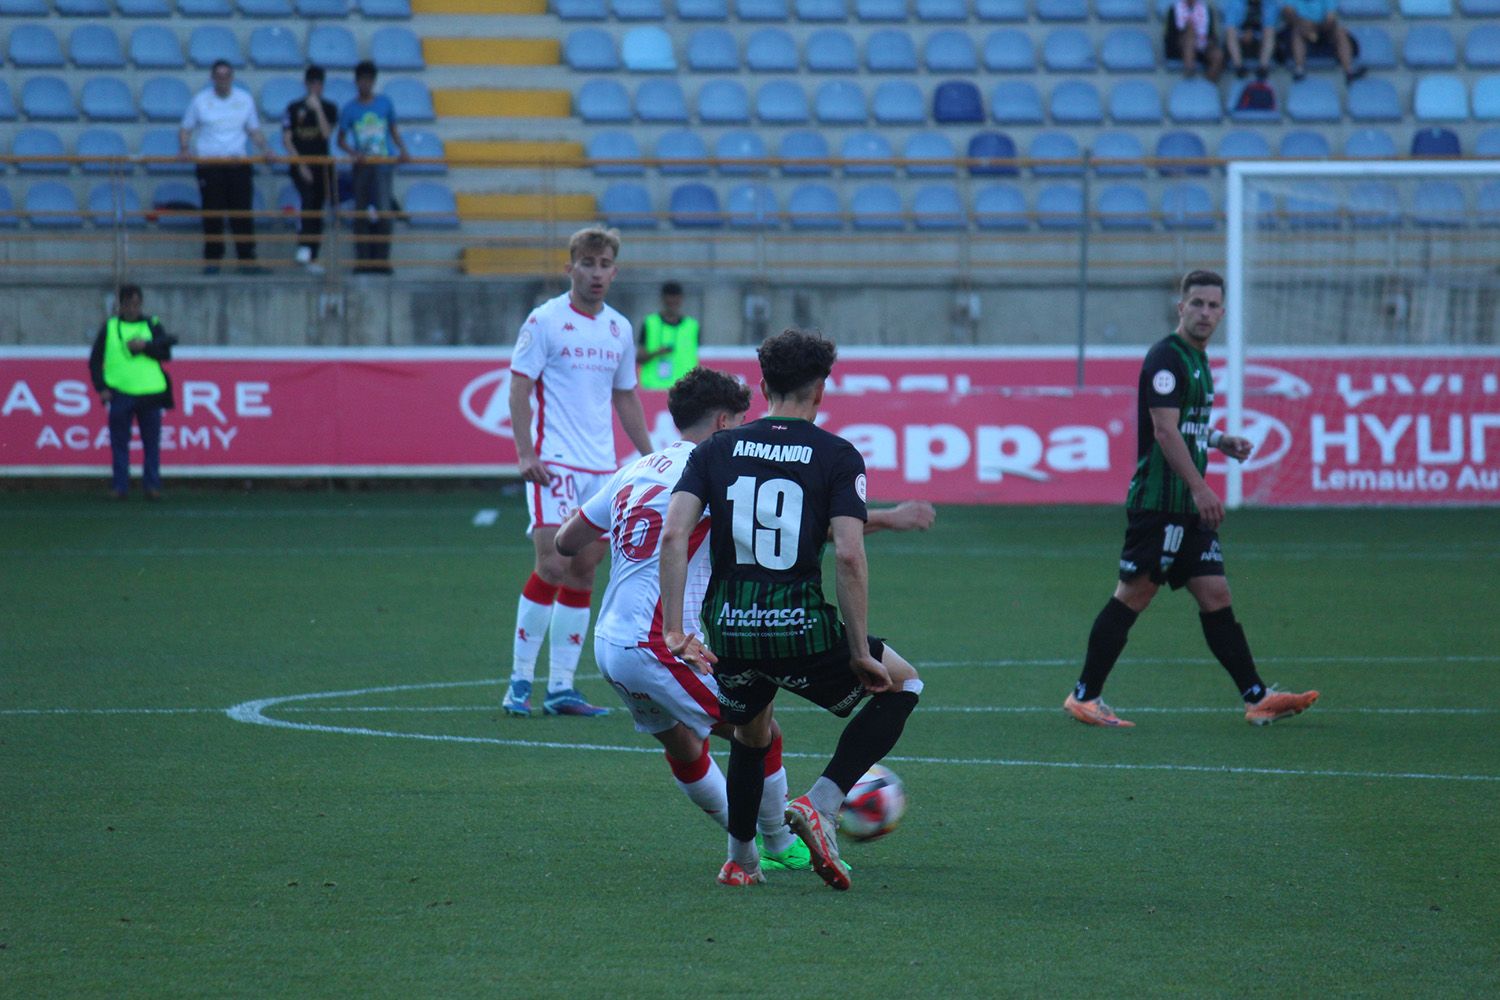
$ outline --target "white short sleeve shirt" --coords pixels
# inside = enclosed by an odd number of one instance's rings
[[[248,129],[259,130],[261,126],[254,100],[248,92],[238,87],[233,88],[229,96],[221,99],[211,86],[199,91],[191,101],[181,123],[181,128],[193,133],[193,153],[199,157],[244,157],[247,153]]]

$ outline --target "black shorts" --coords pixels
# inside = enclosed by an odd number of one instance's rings
[[[1119,580],[1128,581],[1144,573],[1156,584],[1170,584],[1172,589],[1179,589],[1194,577],[1225,575],[1224,561],[1217,533],[1205,527],[1197,514],[1170,514],[1157,511],[1127,511],[1128,524],[1119,567]]]
[[[847,717],[867,692],[851,668],[848,644],[842,643],[833,649],[803,657],[757,661],[720,660],[714,668],[723,720],[735,724],[745,723],[754,718],[772,702],[778,688],[783,688],[841,717]],[[879,661],[883,656],[885,645],[883,638],[869,636],[868,643],[871,655]]]

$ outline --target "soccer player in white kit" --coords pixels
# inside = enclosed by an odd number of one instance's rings
[[[673,487],[694,447],[717,431],[741,425],[752,401],[748,388],[730,375],[698,366],[673,385],[668,396],[669,410],[683,439],[624,466],[566,522],[556,536],[556,545],[565,555],[580,551],[603,533],[609,535],[612,554],[610,577],[595,632],[595,656],[600,669],[632,714],[637,731],[653,735],[662,743],[677,785],[691,801],[727,829],[725,776],[709,754],[707,738],[712,731],[726,737],[731,727],[721,721],[717,684],[712,675],[701,675],[669,652],[663,639],[658,553],[660,535]],[[782,761],[782,737],[778,726],[764,764],[765,781],[757,826],[764,843],[762,865],[769,869],[811,869],[806,846],[791,833],[785,822],[787,780]],[[710,571],[706,538],[711,521],[704,516],[691,537],[685,611],[689,628],[693,630]],[[870,512],[869,530],[926,529],[935,515],[930,504],[908,502],[894,508]]]
[[[603,302],[615,274],[620,241],[616,231],[589,227],[574,234],[569,241],[569,291],[538,306],[522,325],[512,356],[509,407],[520,472],[527,489],[528,531],[535,549],[535,566],[519,597],[510,683],[501,705],[509,715],[529,716],[536,662],[544,639],[550,639],[548,684],[542,707],[547,715],[598,716],[607,711],[586,702],[573,683],[588,628],[594,573],[607,548],[603,543],[587,545],[571,556],[562,556],[553,544],[558,528],[617,468],[611,411],[642,455],[652,450],[642,405],[636,392],[633,334],[628,319]]]

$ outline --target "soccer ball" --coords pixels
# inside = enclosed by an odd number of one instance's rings
[[[877,764],[869,769],[848,793],[840,810],[839,827],[843,833],[858,841],[872,841],[889,833],[897,826],[906,809],[907,800],[903,782],[892,770]]]

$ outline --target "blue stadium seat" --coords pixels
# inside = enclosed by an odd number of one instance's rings
[[[719,22],[726,21],[729,15],[727,0],[679,0],[675,3],[677,19],[684,21],[702,21]]]
[[[804,50],[807,69],[812,72],[834,72],[852,74],[857,73],[859,68],[858,48],[851,34],[845,30],[828,28],[816,31],[808,37]]]
[[[19,157],[46,156],[66,156],[66,150],[62,139],[50,129],[29,127],[17,130],[13,139],[11,153]],[[16,169],[24,173],[70,173],[70,164],[62,160],[39,160],[27,162],[17,162]]]
[[[561,21],[581,21],[604,20],[608,17],[608,8],[606,0],[551,0],[552,10]]]
[[[46,68],[61,68],[65,65],[63,50],[58,38],[51,29],[43,25],[23,24],[15,27],[10,33],[8,45],[8,56],[14,66],[25,69]]]
[[[1279,106],[1271,108],[1239,108],[1243,90],[1253,82],[1248,80],[1235,83],[1230,86],[1226,104],[1228,116],[1231,121],[1242,123],[1279,123],[1281,119],[1281,111]]]
[[[100,18],[109,17],[110,9],[106,0],[54,0],[53,8],[56,13],[65,17],[83,17]]]
[[[1464,59],[1469,68],[1493,68],[1500,67],[1500,25],[1482,25],[1472,29],[1466,39],[1464,49]]]
[[[755,94],[755,115],[759,121],[771,124],[801,124],[809,121],[809,104],[806,94],[798,84],[789,80],[773,80],[761,85]]]
[[[1352,83],[1347,89],[1349,117],[1356,122],[1399,121],[1402,117],[1401,105],[1395,88],[1387,79],[1366,77]]]
[[[149,174],[172,174],[191,173],[195,170],[192,163],[178,159],[179,147],[178,130],[174,128],[151,128],[142,133],[136,155],[143,159],[151,159],[157,161],[144,164],[145,171]]]
[[[896,167],[890,162],[895,156],[889,141],[880,133],[860,130],[850,133],[842,142],[839,155],[844,162],[842,168],[844,176],[894,176]]]
[[[616,18],[623,21],[648,21],[659,22],[665,19],[665,11],[662,0],[611,0],[611,10]]]
[[[179,15],[186,17],[202,17],[225,18],[232,16],[233,12],[233,7],[229,0],[176,0],[176,10]]]
[[[1462,156],[1461,145],[1458,135],[1450,129],[1434,127],[1428,127],[1419,130],[1414,134],[1411,147],[1412,158],[1446,158]]]
[[[593,173],[597,176],[641,176],[645,169],[639,164],[602,164],[595,161],[604,160],[639,160],[642,155],[635,137],[631,132],[620,130],[607,130],[593,133],[590,137],[586,147],[586,159],[591,162]]]
[[[21,109],[25,116],[31,120],[52,121],[72,121],[79,116],[67,84],[61,78],[50,76],[34,76],[27,78],[21,89]]]
[[[1500,120],[1500,73],[1479,78],[1475,83],[1472,98],[1472,114],[1475,119],[1481,121],[1491,121]]]
[[[159,76],[147,79],[142,85],[139,108],[147,120],[157,122],[178,122],[183,117],[191,100],[192,95],[186,83],[178,77]],[[298,94],[290,94],[273,113],[279,118],[287,103]],[[261,105],[263,112],[265,107],[263,98]],[[264,116],[270,119],[271,113]]]
[[[1036,0],[1035,14],[1040,21],[1082,21],[1088,18],[1088,7],[1087,0]]]
[[[1133,231],[1150,230],[1154,226],[1149,199],[1143,189],[1134,184],[1117,183],[1104,186],[1097,196],[1096,211],[1101,229],[1113,231]]]
[[[1140,161],[1146,157],[1146,152],[1138,136],[1133,132],[1101,132],[1095,137],[1091,153],[1094,160]],[[1120,162],[1116,163],[1099,163],[1093,168],[1097,176],[1146,176],[1145,165],[1139,162]]]
[[[1434,74],[1420,77],[1417,81],[1414,97],[1414,113],[1417,121],[1462,121],[1469,117],[1468,95],[1463,82],[1457,75]]]
[[[1495,17],[1500,16],[1500,0],[1459,0],[1459,8],[1466,17]]]
[[[1500,128],[1489,128],[1479,134],[1475,141],[1474,156],[1493,157],[1500,157]]]
[[[722,124],[746,124],[750,118],[750,99],[742,85],[735,80],[719,79],[706,83],[697,94],[697,106],[699,119],[705,123]]]
[[[939,123],[975,123],[984,121],[982,102],[978,89],[967,81],[947,81],[938,85],[933,94],[933,120]]]
[[[241,14],[247,17],[266,18],[291,18],[294,13],[294,8],[290,0],[236,0],[236,4]]]
[[[814,110],[817,120],[824,124],[864,124],[868,119],[864,93],[856,84],[843,80],[833,80],[820,85],[814,97]]]
[[[1093,48],[1088,36],[1083,30],[1074,28],[1060,28],[1049,32],[1043,43],[1043,62],[1048,71],[1074,73],[1095,71],[1096,66]]]
[[[796,72],[799,67],[797,46],[790,34],[779,28],[763,28],[752,33],[746,42],[745,57],[746,67],[752,71],[789,73]]]
[[[1093,84],[1078,80],[1068,80],[1054,87],[1050,99],[1050,114],[1053,122],[1072,124],[1096,124],[1103,122],[1103,109],[1099,93]]]
[[[403,26],[385,26],[375,31],[370,40],[370,57],[381,71],[412,71],[425,69],[425,60],[420,39],[409,29]]]
[[[764,140],[759,132],[741,129],[725,131],[714,144],[714,156],[719,162],[718,167],[719,173],[726,176],[735,175],[761,176],[768,173],[768,167],[762,161],[768,158],[768,152]]]
[[[1163,115],[1161,99],[1155,85],[1148,80],[1127,80],[1115,84],[1109,93],[1109,118],[1117,124],[1156,124],[1162,121]]]
[[[196,184],[178,181],[167,181],[157,185],[151,196],[152,216],[161,229],[182,230],[197,229],[201,224],[201,195]]]
[[[663,28],[653,25],[633,27],[626,32],[621,41],[621,59],[626,69],[633,72],[676,72],[677,66],[671,37]]]
[[[1084,225],[1084,206],[1081,187],[1077,183],[1063,182],[1046,186],[1038,193],[1036,205],[1037,223],[1042,229],[1057,230],[1076,230]]]
[[[844,0],[795,0],[795,12],[798,20],[805,22],[844,22],[848,15]]]
[[[1294,182],[1293,189],[1283,200],[1283,210],[1288,227],[1294,229],[1335,229],[1341,225],[1341,200],[1336,190],[1329,182],[1317,180],[1299,180]]]
[[[674,80],[653,79],[643,82],[637,90],[635,100],[635,113],[637,118],[644,122],[673,123],[686,123],[688,119],[687,104],[681,88]]]
[[[87,210],[94,225],[101,228],[119,227],[128,228],[139,228],[146,224],[139,196],[130,184],[104,182],[92,187],[87,198]]]
[[[942,133],[929,131],[913,133],[905,143],[902,154],[907,163],[905,169],[908,176],[948,177],[955,176],[957,172],[954,162],[959,156],[951,141]]]
[[[1308,159],[1323,160],[1328,159],[1331,154],[1330,144],[1323,134],[1306,130],[1293,130],[1282,134],[1277,155],[1284,159]]]
[[[731,73],[739,71],[739,58],[737,44],[733,35],[727,30],[720,28],[705,28],[694,31],[689,37],[687,45],[687,61],[690,69],[697,72],[723,72]]]
[[[202,25],[193,29],[189,37],[188,54],[190,61],[199,68],[208,68],[220,60],[226,61],[236,68],[243,67],[244,61],[237,37],[233,31],[221,25]]]
[[[977,227],[984,230],[1023,230],[1028,228],[1028,215],[1024,196],[1020,189],[1010,184],[991,184],[979,189],[974,196],[974,216]]]
[[[1102,21],[1115,22],[1144,22],[1150,20],[1150,8],[1146,0],[1096,0],[1095,7],[1096,16]]]
[[[907,0],[855,0],[855,14],[858,21],[865,22],[890,22],[905,21],[907,17]]]
[[[1399,6],[1402,16],[1406,18],[1451,18],[1453,14],[1452,4],[1451,0],[1400,0]]]
[[[836,193],[826,185],[817,183],[803,183],[793,190],[788,201],[788,215],[791,228],[801,230],[830,230],[842,228],[842,212]]]
[[[27,190],[24,200],[24,209],[33,228],[68,229],[81,227],[83,222],[76,199],[69,185],[58,181],[43,181],[31,185]]]
[[[1350,134],[1345,141],[1343,152],[1346,159],[1395,159],[1399,154],[1394,139],[1386,131],[1379,129],[1360,129]]]
[[[366,19],[381,19],[410,20],[412,16],[410,0],[358,0],[359,9]]]
[[[965,0],[915,0],[915,12],[917,21],[927,23],[962,22],[967,20],[968,12]]]
[[[1199,184],[1188,182],[1177,182],[1167,186],[1162,192],[1161,211],[1163,226],[1169,230],[1201,230],[1214,228],[1216,220],[1212,195]]]
[[[357,43],[349,30],[340,25],[320,24],[312,27],[307,40],[307,57],[309,62],[331,69],[351,70],[360,60]]]
[[[788,20],[788,9],[786,0],[734,0],[734,9],[739,21],[758,21],[783,22]]]
[[[85,79],[80,96],[80,104],[84,118],[93,121],[134,121],[137,117],[136,108],[129,89],[122,79],[113,76],[95,75]]]
[[[1293,122],[1338,122],[1341,118],[1341,109],[1338,95],[1331,84],[1324,78],[1310,76],[1300,81],[1294,81],[1291,85],[1286,102],[1287,115]]]
[[[910,35],[904,31],[892,29],[883,29],[873,32],[865,42],[865,65],[870,72],[883,73],[898,73],[916,72],[918,64],[915,44]]]
[[[695,132],[685,129],[675,129],[661,133],[656,142],[654,156],[660,162],[657,168],[662,175],[690,176],[707,174],[709,170],[707,162],[709,155],[703,139]]]
[[[1003,133],[982,131],[972,135],[965,153],[970,160],[982,160],[986,162],[972,164],[969,169],[971,176],[1017,176],[1019,171],[1014,162],[1017,154],[1014,139]]]
[[[98,24],[85,24],[74,29],[70,35],[68,48],[69,58],[76,67],[91,69],[116,69],[125,67],[124,53],[118,37],[112,28]]]
[[[1156,72],[1157,62],[1151,37],[1144,31],[1134,28],[1118,28],[1106,35],[1101,46],[1101,60],[1105,68],[1112,72]]]
[[[1216,123],[1221,120],[1222,112],[1219,93],[1216,86],[1202,79],[1179,80],[1174,83],[1168,96],[1167,106],[1169,115],[1175,123]]]
[[[167,0],[116,0],[116,10],[122,17],[143,17],[164,18],[171,16],[171,7]]]
[[[1206,158],[1207,152],[1202,138],[1195,133],[1184,131],[1169,131],[1159,136],[1154,155],[1160,160],[1186,160]],[[1157,166],[1161,176],[1202,175],[1209,173],[1209,167],[1205,164],[1162,163]]]
[[[46,0],[0,0],[0,16],[11,17],[46,17],[50,11]]]
[[[1227,160],[1262,160],[1271,158],[1271,151],[1267,140],[1259,133],[1247,130],[1234,130],[1221,137],[1217,146],[1216,154],[1219,158]]]
[[[1408,67],[1415,69],[1446,69],[1454,67],[1457,62],[1457,45],[1446,27],[1433,24],[1416,24],[1408,29],[1403,44],[1403,60]]]
[[[991,94],[991,116],[995,122],[1005,124],[1042,124],[1044,120],[1040,97],[1034,86],[1026,81],[1005,81],[996,85]]]
[[[928,184],[917,189],[912,199],[912,219],[917,230],[962,230],[967,228],[967,215],[957,189],[951,184]]]
[[[124,160],[129,154],[124,138],[120,133],[112,129],[100,128],[89,128],[80,133],[75,144],[75,154],[81,158],[88,158],[81,165],[82,172],[89,173],[133,172],[133,167]]]
[[[297,16],[303,18],[345,18],[349,16],[351,9],[350,0],[296,0],[295,8]]]
[[[1002,28],[991,32],[984,40],[982,58],[985,69],[991,72],[1006,72],[1029,73],[1035,71],[1036,61],[1034,49],[1029,35],[1020,29]]]
[[[1350,25],[1347,29],[1357,43],[1360,61],[1367,69],[1394,69],[1396,65],[1395,47],[1388,33],[1379,25]]]
[[[1025,22],[1028,17],[1027,0],[974,0],[974,14],[980,21],[991,22]]]
[[[1349,190],[1348,207],[1351,224],[1356,228],[1372,228],[1395,226],[1401,221],[1401,207],[1397,188],[1392,183],[1367,181],[1354,184]]]
[[[1034,136],[1028,148],[1027,157],[1034,161],[1030,169],[1034,176],[1080,176],[1084,172],[1081,160],[1082,152],[1076,140],[1069,133],[1053,131],[1042,131]]]
[[[280,24],[256,27],[249,36],[249,61],[259,69],[294,69],[304,66],[305,62],[300,41],[292,31]]]
[[[1493,227],[1500,226],[1500,182],[1492,181],[1480,188],[1477,198],[1475,218],[1478,225],[1486,227]]]
[[[1438,180],[1426,180],[1417,185],[1412,196],[1411,221],[1420,226],[1431,227],[1458,228],[1465,224],[1468,214],[1468,206],[1463,190],[1453,182]]]
[[[19,218],[14,209],[14,203],[10,191],[6,188],[0,185],[0,228],[17,228],[19,224]]]
[[[8,84],[4,79],[0,79],[0,121],[7,121],[14,120],[17,116],[16,107]]]
[[[926,122],[926,104],[920,90],[910,80],[887,80],[877,86],[872,101],[872,113],[875,120],[882,125],[910,124],[921,124]]]
[[[642,185],[632,182],[617,182],[604,189],[599,200],[599,212],[609,226],[622,229],[654,229],[657,225],[657,219],[653,213],[649,194]]]
[[[966,31],[946,29],[935,32],[928,36],[923,48],[923,61],[927,70],[936,73],[970,73],[978,70],[978,53],[972,40]]]
[[[414,129],[401,131],[409,153],[413,160],[424,159],[443,160],[446,155],[445,142],[434,133],[426,130]],[[443,163],[422,163],[411,162],[398,165],[397,170],[401,175],[443,175],[447,173],[447,166]],[[275,134],[279,137],[279,130]]]
[[[854,190],[851,200],[851,211],[854,228],[860,230],[898,230],[904,228],[905,221],[903,216],[900,197],[895,188],[887,184],[876,183],[863,185]]]
[[[780,225],[780,212],[776,197],[770,186],[762,183],[748,183],[737,185],[731,188],[726,198],[726,209],[729,227],[737,229],[774,229]]]
[[[460,223],[455,195],[444,183],[433,181],[423,181],[410,184],[402,198],[402,208],[410,226],[415,229],[454,229],[459,227]]]
[[[145,25],[135,29],[131,35],[129,44],[130,62],[138,68],[181,69],[185,67],[185,61],[180,43],[176,34],[167,28],[155,25]]]
[[[1339,16],[1344,19],[1387,19],[1392,15],[1389,0],[1340,0],[1338,7]]]
[[[786,132],[779,141],[776,157],[784,162],[780,170],[784,176],[825,176],[831,173],[831,168],[826,162],[831,154],[825,137],[819,132],[800,130]]]

